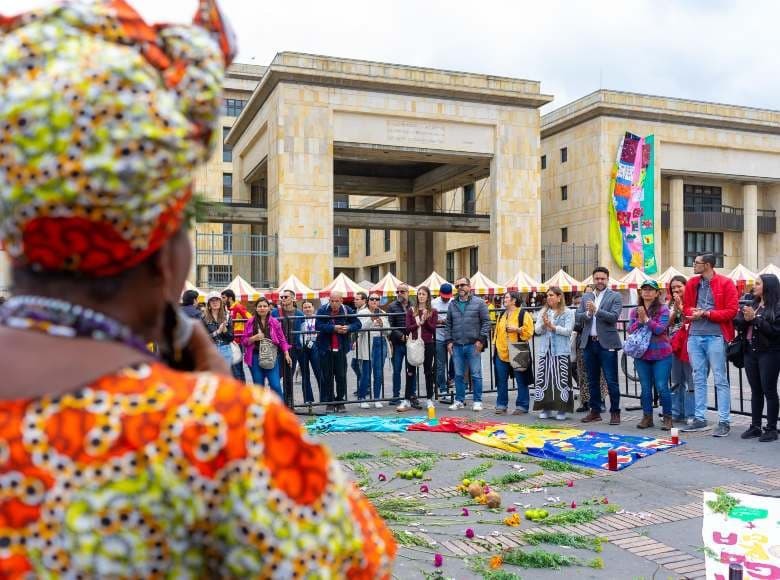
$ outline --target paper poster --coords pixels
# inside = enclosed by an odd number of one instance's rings
[[[780,580],[780,498],[734,493],[720,496],[711,492],[704,492],[703,530],[702,534],[706,556],[706,580],[729,580],[729,565],[735,563],[743,566],[743,580]]]

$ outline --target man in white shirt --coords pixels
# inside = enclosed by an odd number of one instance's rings
[[[601,421],[601,409],[602,401],[600,385],[600,378],[603,371],[607,383],[610,401],[610,425],[620,425],[620,396],[618,378],[618,352],[623,346],[616,326],[622,309],[622,299],[619,293],[608,288],[609,272],[606,267],[598,267],[592,272],[595,290],[584,295],[576,312],[577,321],[582,324],[583,329],[580,341],[588,377],[590,413],[581,420],[587,422]]]

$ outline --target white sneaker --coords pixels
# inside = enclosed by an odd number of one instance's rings
[[[558,412],[556,415],[556,420],[566,420],[567,418],[567,413],[565,412]]]
[[[360,403],[360,408],[365,409],[371,408],[369,403],[364,401]]]
[[[380,402],[375,402],[374,405],[374,407],[378,409],[383,408],[383,404]]]
[[[396,411],[399,412],[404,412],[411,408],[411,404],[408,400],[404,400],[397,406]]]
[[[430,399],[426,399],[426,408],[433,408],[434,406],[434,404],[432,400]]]
[[[480,402],[474,402],[473,405],[473,411],[477,412],[482,410],[482,403]]]
[[[539,419],[545,419],[549,418],[549,415],[547,411],[541,411],[538,416]]]
[[[464,408],[464,403],[463,403],[459,401],[455,401],[447,408],[450,410],[460,410]]]
[[[694,418],[688,418],[686,421],[686,423],[688,426],[693,425],[694,421]]]

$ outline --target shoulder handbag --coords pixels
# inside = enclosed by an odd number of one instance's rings
[[[276,364],[278,356],[278,348],[276,344],[274,344],[272,340],[268,338],[263,338],[257,342],[258,363],[260,368],[268,370],[273,369]]]
[[[524,372],[528,369],[531,363],[531,350],[528,341],[512,342],[508,340],[509,360],[510,364],[515,371]],[[522,308],[518,316],[518,326],[522,327],[525,312]],[[507,340],[510,333],[507,330]]]
[[[734,366],[741,369],[744,368],[744,360],[745,340],[743,335],[740,332],[733,340],[727,343],[726,348],[726,359]]]
[[[425,345],[422,339],[420,330],[418,328],[417,337],[413,339],[411,338],[407,340],[406,347],[406,352],[407,362],[414,367],[418,367],[423,365],[425,357]]]
[[[234,366],[242,362],[243,356],[240,347],[234,342],[230,342],[231,356],[231,361]]]
[[[639,359],[643,356],[649,347],[651,339],[651,331],[647,324],[639,327],[636,331],[628,336],[623,345],[623,349],[626,355]]]
[[[684,323],[675,334],[671,337],[670,344],[674,355],[680,360],[684,362],[689,362],[689,357],[687,347],[687,343],[689,335],[689,323]]]

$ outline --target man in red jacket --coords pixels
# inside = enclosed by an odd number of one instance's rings
[[[686,284],[683,299],[683,313],[691,323],[687,347],[693,373],[695,405],[694,423],[683,431],[702,431],[708,428],[706,417],[708,390],[707,381],[710,368],[713,374],[717,398],[719,421],[713,432],[714,437],[726,437],[730,431],[730,387],[727,374],[726,357],[726,343],[734,338],[733,320],[738,312],[738,295],[735,285],[730,279],[715,272],[715,255],[705,254],[696,257],[693,266],[695,275]]]

